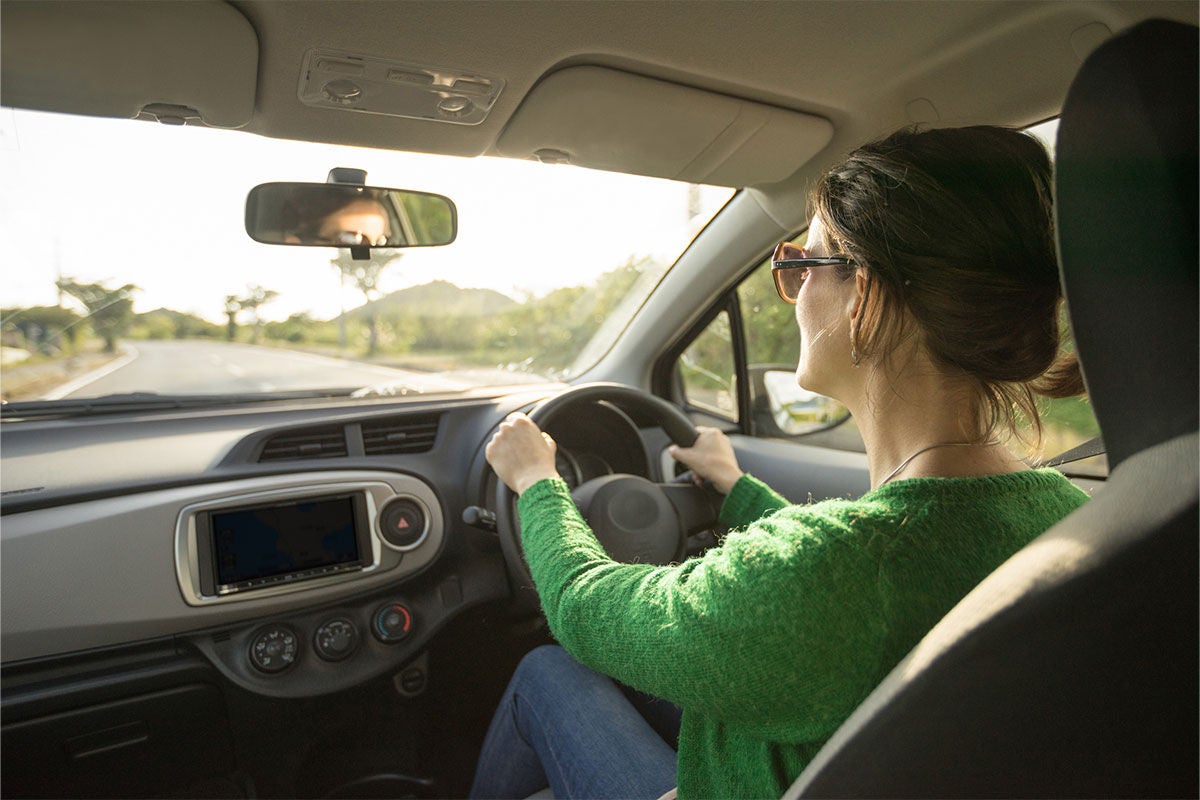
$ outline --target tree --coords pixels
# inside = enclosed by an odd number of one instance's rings
[[[70,309],[53,306],[37,306],[18,309],[7,309],[0,313],[4,330],[17,330],[24,340],[26,348],[47,354],[73,348],[79,323],[83,318]]]
[[[88,310],[88,319],[95,333],[104,340],[106,352],[115,352],[117,338],[125,333],[133,318],[132,293],[139,290],[135,285],[129,284],[113,289],[98,283],[83,284],[68,278],[57,281],[58,288],[80,301]]]
[[[374,355],[378,348],[378,311],[370,304],[379,296],[379,283],[384,269],[402,257],[404,253],[392,251],[375,255],[376,251],[372,251],[372,257],[366,260],[353,260],[349,249],[340,249],[336,258],[329,261],[338,271],[343,286],[348,279],[363,294],[366,301],[364,307],[369,333],[368,355]],[[339,325],[345,325],[345,313],[339,319]],[[341,338],[344,343],[344,333]]]
[[[227,317],[226,334],[227,340],[233,341],[236,334],[237,323],[236,318],[242,308],[240,299],[234,293],[226,296],[225,301],[224,312]]]
[[[258,308],[278,296],[278,292],[266,289],[260,285],[247,286],[247,295],[237,299],[240,309],[246,309],[251,311],[253,315],[252,341],[258,342],[261,326],[261,321]]]

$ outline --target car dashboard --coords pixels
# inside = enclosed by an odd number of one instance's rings
[[[306,697],[345,690],[397,669],[420,654],[434,635],[464,609],[509,596],[510,577],[494,532],[478,521],[495,505],[495,481],[482,450],[505,415],[525,409],[562,386],[522,387],[520,393],[375,400],[267,403],[205,412],[157,412],[6,422],[0,434],[5,455],[3,538],[4,664],[9,674],[67,657],[160,642],[200,655],[237,687],[267,697]],[[614,406],[595,404],[550,432],[559,443],[559,470],[571,485],[614,471],[651,477],[652,460],[636,424]]]

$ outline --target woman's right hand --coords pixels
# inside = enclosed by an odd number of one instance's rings
[[[697,427],[699,435],[692,447],[681,447],[675,444],[668,448],[668,453],[691,470],[698,480],[709,480],[717,490],[723,494],[727,494],[744,473],[737,464],[736,456],[729,438],[720,430],[709,427]]]

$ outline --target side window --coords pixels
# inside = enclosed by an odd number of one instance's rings
[[[759,436],[803,436],[803,443],[845,450],[863,451],[862,439],[853,419],[830,429],[804,434],[823,423],[832,422],[844,409],[835,401],[806,393],[794,385],[794,378],[783,372],[794,373],[799,347],[799,336],[794,317],[794,307],[780,301],[774,287],[769,261],[764,261],[739,286],[737,292],[744,321],[751,402],[751,432]],[[1048,459],[1082,444],[1099,435],[1099,427],[1086,397],[1039,401],[1042,430],[1041,455],[1032,456],[1034,460]],[[1102,455],[1064,465],[1061,469],[1068,474],[1103,478],[1107,473],[1106,458]],[[1015,452],[1026,455],[1024,443],[1012,442]],[[1069,330],[1065,316],[1061,323],[1068,337]],[[1032,442],[1031,430],[1023,431]],[[782,405],[786,410],[786,417],[779,412]],[[789,397],[783,393],[789,390],[796,393]]]
[[[861,452],[863,447],[861,436],[844,406],[832,399],[806,391],[796,384],[795,373],[800,343],[793,306],[781,301],[775,289],[769,260],[764,260],[738,287],[737,294],[745,329],[748,377],[750,389],[750,429],[755,436],[803,438],[804,443]],[[803,246],[804,240],[802,235],[793,241]]]
[[[731,421],[737,421],[739,416],[737,405],[737,378],[735,366],[730,316],[727,311],[722,311],[713,320],[692,342],[679,357],[679,369],[686,401],[690,405]]]

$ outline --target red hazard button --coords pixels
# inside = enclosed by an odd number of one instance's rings
[[[395,549],[406,550],[416,547],[423,541],[428,529],[428,517],[424,507],[413,498],[395,498],[385,505],[380,514],[380,532],[387,543]]]

